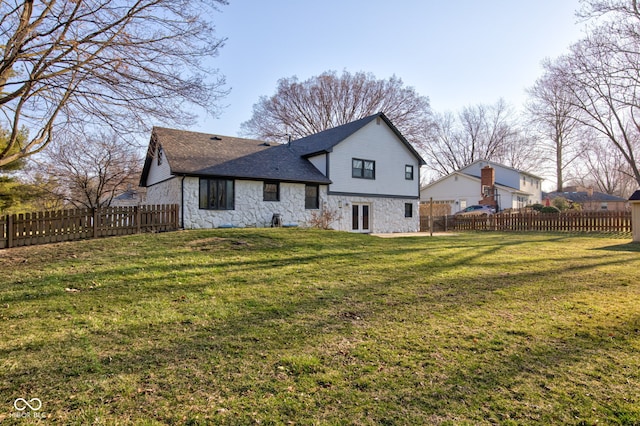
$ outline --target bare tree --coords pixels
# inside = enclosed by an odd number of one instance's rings
[[[372,74],[361,72],[351,74],[345,71],[340,76],[333,70],[300,82],[296,76],[279,80],[276,92],[272,97],[261,97],[258,103],[253,106],[252,118],[242,124],[242,134],[272,141],[284,141],[288,135],[299,138],[347,123],[383,111],[410,142],[418,143],[431,123],[431,111],[428,98],[417,94],[413,88],[404,86],[402,80],[394,76],[386,80],[378,80]]]
[[[546,59],[542,64],[546,71],[528,91],[529,95],[529,100],[526,107],[529,117],[529,121],[542,137],[541,143],[553,154],[548,160],[555,164],[556,190],[562,193],[566,169],[573,164],[580,154],[578,132],[578,123],[575,119],[578,109],[572,102],[564,84],[549,71],[552,67],[552,61]]]
[[[38,173],[47,176],[50,191],[59,199],[78,208],[83,207],[89,208],[109,206],[115,195],[133,186],[137,186],[137,181],[141,172],[142,158],[138,150],[123,139],[113,133],[81,136],[72,136],[60,141],[56,140],[37,160],[38,166]]]
[[[185,124],[195,117],[186,108],[194,104],[205,108],[213,114],[217,113],[216,103],[224,93],[224,80],[217,71],[204,68],[204,60],[215,56],[224,41],[216,38],[209,18],[226,0],[56,0],[37,2],[0,1],[0,125],[10,130],[9,142],[0,152],[0,166],[39,152],[52,140],[54,132],[68,127],[105,126],[124,135],[147,127],[149,118]],[[30,130],[30,138],[23,143],[18,136],[23,125]]]
[[[530,169],[537,156],[528,154],[535,153],[535,147],[536,139],[530,135],[526,135],[518,126],[518,121],[513,110],[500,98],[495,104],[491,105],[480,104],[463,108],[456,116],[449,112],[441,114],[436,113],[430,142],[422,147],[427,164],[439,175],[443,176],[464,167],[477,160],[483,159],[502,163],[509,166]]]
[[[602,27],[594,30],[588,37],[572,46],[570,53],[554,63],[550,70],[561,82],[570,93],[571,102],[577,110],[575,118],[581,125],[598,133],[601,137],[596,139],[607,144],[622,156],[635,180],[640,184],[640,171],[636,159],[640,145],[640,105],[638,97],[640,66],[640,45],[632,40],[621,41],[611,37]],[[620,48],[624,43],[624,49]]]
[[[634,178],[629,166],[618,152],[608,149],[607,145],[595,140],[587,140],[582,146],[581,155],[583,162],[583,175],[576,181],[586,187],[593,187],[601,192],[622,197],[628,197],[637,187],[637,183]]]

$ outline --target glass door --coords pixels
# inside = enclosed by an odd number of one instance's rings
[[[361,232],[365,233],[370,231],[370,204],[357,204],[353,203],[352,206],[352,230],[355,232]]]

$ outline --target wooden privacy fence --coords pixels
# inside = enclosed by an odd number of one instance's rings
[[[454,231],[477,230],[502,231],[529,231],[552,232],[597,232],[630,233],[632,229],[631,218],[631,211],[605,211],[603,212],[555,213],[538,213],[534,212],[520,213],[503,213],[487,216],[460,216],[434,217],[431,221],[434,227],[434,231]],[[421,217],[421,230],[429,230],[429,217]]]
[[[42,244],[57,242],[96,238],[108,236],[127,235],[145,232],[157,232],[175,230],[179,228],[179,210],[178,205],[146,205],[142,206],[97,208],[91,209],[72,209],[31,213],[8,215],[0,217],[0,226],[1,230],[0,249],[4,248]]]

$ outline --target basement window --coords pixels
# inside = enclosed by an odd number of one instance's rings
[[[404,217],[406,218],[410,218],[413,217],[413,203],[405,203],[405,213]]]

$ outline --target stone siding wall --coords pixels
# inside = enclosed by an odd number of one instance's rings
[[[263,202],[263,181],[235,180],[235,210],[204,210],[199,208],[199,179],[194,177],[184,177],[184,209],[181,208],[184,228],[214,228],[227,226],[240,227],[270,227],[273,214],[280,214],[283,225],[309,226],[313,215],[321,215],[323,211],[328,211],[336,220],[330,223],[330,228],[342,231],[352,231],[351,203],[370,203],[370,221],[372,233],[415,232],[419,231],[419,221],[418,200],[412,199],[352,196],[340,195],[327,195],[327,186],[320,185],[320,209],[305,209],[305,185],[298,183],[280,183],[280,202]],[[147,188],[147,203],[152,204],[181,204],[182,196],[181,192],[182,178],[174,178]],[[413,218],[404,218],[405,203],[411,203],[413,207]]]
[[[180,205],[181,201],[181,178],[177,178],[173,178],[151,186],[147,187],[146,191],[146,204],[176,204]]]
[[[204,210],[199,208],[199,178],[186,178],[184,200],[185,228],[214,228],[223,226],[244,227],[270,227],[273,214],[281,214],[282,225],[290,225],[307,226],[314,211],[317,215],[321,210],[305,209],[305,184],[295,183],[280,183],[280,201],[275,202],[263,201],[263,182],[259,181],[235,180],[235,210]],[[326,197],[326,186],[320,186],[320,203],[321,207]]]
[[[337,220],[331,224],[332,229],[343,231],[352,231],[352,220],[351,211],[352,203],[365,203],[370,204],[370,233],[379,233],[418,232],[420,228],[419,209],[419,200],[412,199],[370,197],[346,196],[340,195],[329,195],[326,207],[331,211],[336,212]],[[411,203],[413,207],[413,217],[408,218],[404,217],[405,209],[405,203]]]

